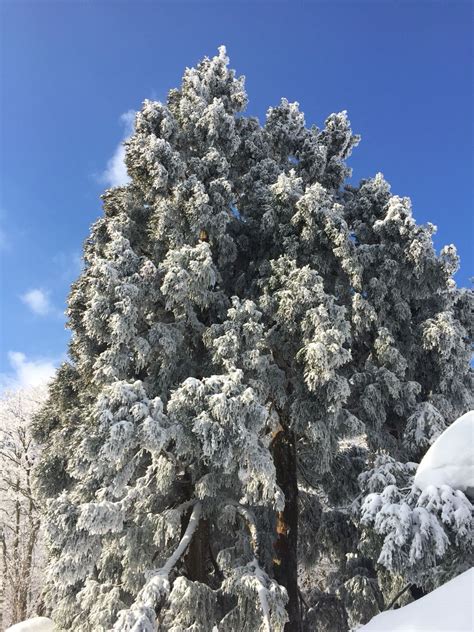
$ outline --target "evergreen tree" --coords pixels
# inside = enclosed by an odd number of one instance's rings
[[[307,128],[298,104],[285,101],[268,111],[265,124],[242,114],[247,102],[243,80],[230,71],[224,47],[216,57],[185,71],[181,88],[170,92],[166,104],[145,100],[125,149],[130,182],[104,192],[104,216],[96,222],[84,248],[85,270],[73,285],[69,301],[70,359],[58,372],[47,404],[36,420],[35,435],[45,446],[36,474],[38,490],[45,501],[51,558],[46,596],[59,629],[83,631],[254,631],[346,630],[349,622],[363,620],[395,582],[381,579],[373,557],[359,551],[361,529],[351,506],[358,493],[358,476],[384,451],[400,461],[418,458],[439,431],[470,407],[469,337],[472,332],[471,294],[457,290],[452,278],[458,262],[453,246],[436,255],[431,240],[434,227],[415,224],[408,199],[392,196],[381,174],[357,187],[343,186],[350,172],[345,162],[358,141],[344,112],[329,116],[323,129]]]

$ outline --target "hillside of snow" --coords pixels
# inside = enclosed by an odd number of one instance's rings
[[[372,619],[368,624],[357,629],[357,632],[472,632],[474,628],[473,598],[474,590],[474,568],[467,571],[420,599],[402,608],[381,613]]]

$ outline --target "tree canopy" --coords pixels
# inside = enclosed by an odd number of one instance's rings
[[[70,358],[58,371],[47,403],[35,422],[35,436],[44,446],[35,481],[44,502],[51,557],[46,595],[57,628],[82,632],[116,631],[225,632],[343,630],[374,615],[400,588],[400,564],[379,555],[385,531],[370,528],[381,505],[400,500],[413,475],[413,466],[443,429],[472,406],[472,374],[469,363],[473,324],[472,293],[457,288],[453,279],[458,263],[453,245],[436,254],[432,241],[435,226],[415,223],[409,198],[392,195],[381,173],[355,186],[345,184],[351,172],[345,162],[358,142],[345,112],[330,115],[322,128],[308,127],[297,103],[282,102],[268,111],[265,123],[244,114],[247,101],[243,79],[229,69],[225,49],[185,71],[180,89],[171,90],[166,103],[146,101],[136,116],[134,133],[125,144],[130,184],[104,192],[104,215],[94,224],[84,246],[84,268],[69,296]],[[412,580],[423,586],[443,565],[449,547],[432,549],[432,536],[445,541],[438,530],[423,531],[421,541],[414,530],[404,533]],[[379,494],[370,506],[364,498],[370,493]],[[411,510],[425,501],[413,496]],[[458,557],[448,559],[455,570]]]

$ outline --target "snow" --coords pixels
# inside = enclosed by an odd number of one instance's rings
[[[474,624],[473,607],[474,569],[472,568],[420,599],[402,608],[381,613],[372,619],[368,624],[357,629],[357,632],[472,632]]]
[[[51,619],[44,617],[35,617],[16,624],[8,628],[5,632],[53,632],[53,623]]]
[[[427,451],[418,467],[414,480],[415,485],[424,491],[429,485],[439,486],[448,485],[454,489],[465,491],[470,488],[474,489],[474,411],[470,411],[460,417],[440,435]]]

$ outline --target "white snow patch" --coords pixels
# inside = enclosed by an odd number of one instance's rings
[[[5,632],[53,632],[53,623],[51,619],[44,617],[35,617],[16,624],[8,628]]]
[[[474,488],[474,411],[470,411],[460,417],[443,432],[429,448],[418,467],[414,480],[415,485],[423,490],[430,485],[439,486],[448,485],[454,489],[465,491],[469,488]]]
[[[357,632],[472,632],[474,624],[473,603],[474,579],[474,568],[467,571],[420,599],[402,608],[381,613],[375,617],[366,625],[358,628]]]

